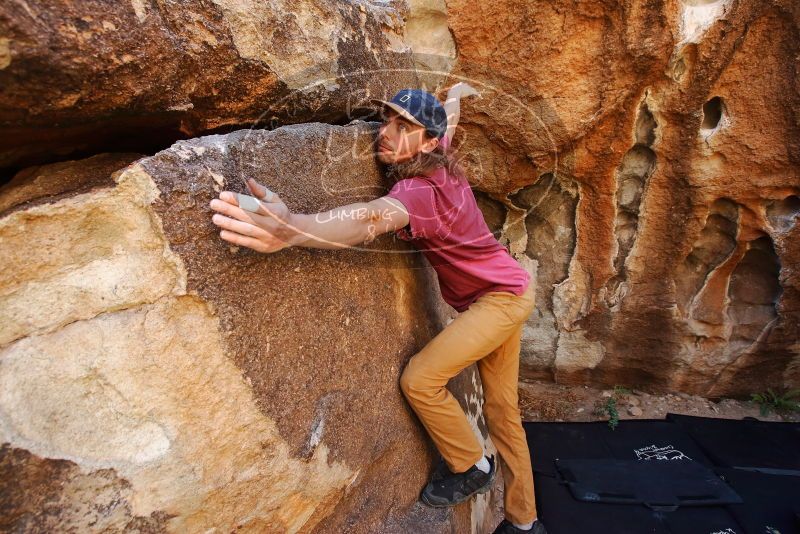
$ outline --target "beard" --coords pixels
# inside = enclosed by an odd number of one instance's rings
[[[428,153],[420,152],[408,160],[397,163],[383,164],[384,172],[388,179],[393,183],[403,179],[421,175],[430,175],[437,167],[448,167],[448,157],[440,147]]]

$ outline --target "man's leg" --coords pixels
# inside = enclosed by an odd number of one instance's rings
[[[532,289],[531,294],[526,293],[514,304],[513,313],[518,314],[520,321],[511,335],[489,355],[478,362],[484,396],[483,410],[491,438],[503,461],[503,473],[505,484],[504,509],[507,519],[516,524],[522,525],[532,522],[537,516],[530,454],[528,449],[525,431],[522,425],[518,397],[518,385],[520,342],[524,324],[534,305]],[[524,306],[530,306],[526,313]]]
[[[511,293],[491,292],[480,297],[467,310],[460,314],[441,332],[410,360],[400,379],[401,389],[426,429],[451,471],[455,473],[463,473],[483,457],[483,450],[458,402],[445,387],[446,383],[463,369],[489,354],[519,328],[518,314],[509,312],[507,297],[514,297]]]

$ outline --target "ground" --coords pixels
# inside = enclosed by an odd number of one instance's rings
[[[627,393],[616,393],[619,419],[663,419],[667,413],[673,413],[697,416],[738,419],[748,416],[767,421],[800,421],[800,413],[779,414],[771,413],[762,417],[758,405],[750,401],[725,398],[721,399],[712,399],[681,393],[670,393],[662,395],[650,394],[634,389]],[[526,381],[519,384],[520,405],[523,421],[535,422],[540,421],[571,421],[575,422],[607,420],[609,416],[597,414],[597,408],[602,405],[615,394],[613,389],[600,390],[584,386],[568,386],[543,382]]]

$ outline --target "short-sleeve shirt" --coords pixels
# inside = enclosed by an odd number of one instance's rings
[[[394,232],[400,239],[411,242],[429,261],[436,272],[443,299],[459,312],[464,311],[483,294],[493,291],[505,291],[521,296],[530,284],[531,276],[492,235],[478,206],[471,188],[466,178],[451,174],[445,167],[440,167],[430,176],[421,175],[397,181],[386,196],[399,200],[409,213],[409,225]],[[449,138],[445,136],[441,141],[445,149],[449,144]]]

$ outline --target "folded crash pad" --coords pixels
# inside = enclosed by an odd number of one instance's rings
[[[538,514],[547,528],[549,534],[586,534],[591,533],[636,534],[671,534],[665,523],[662,512],[655,512],[643,506],[634,506],[614,504],[581,502],[574,498],[567,487],[551,476],[540,475],[535,477],[535,490]]]
[[[534,474],[537,509],[551,534],[582,534],[592,532],[651,534],[800,534],[800,476],[791,475],[799,466],[800,444],[797,440],[798,424],[713,419],[669,414],[668,419],[623,421],[613,430],[604,422],[580,423],[524,423]],[[718,493],[700,491],[691,483],[687,494],[681,484],[663,496],[665,475],[655,472],[670,464],[698,464],[712,470],[720,481],[741,498],[740,503],[710,504],[724,501]],[[580,500],[573,496],[573,488],[588,493],[591,474],[604,485],[604,493],[636,496],[629,500],[655,504],[656,510],[643,505]],[[639,486],[631,485],[629,473],[620,482],[601,470],[638,472]],[[766,474],[752,469],[777,470],[782,475]],[[675,506],[669,495],[678,500],[677,510],[669,511]],[[562,476],[559,468],[571,468]],[[629,463],[614,465],[613,461],[624,461]],[[575,482],[585,483],[581,489]]]
[[[567,486],[553,477],[538,474],[535,478],[535,491],[538,513],[548,530],[548,534],[699,534],[748,534],[724,506],[696,507],[683,507],[673,512],[656,511],[641,505],[614,504],[598,502],[585,502],[576,500]]]
[[[555,464],[562,478],[575,498],[581,501],[627,504],[642,504],[655,510],[673,511],[682,506],[704,506],[742,502],[740,497],[710,469],[692,460],[677,461],[596,459],[556,459]]]
[[[555,476],[556,472],[554,460],[575,458],[588,459],[651,460],[693,460],[709,467],[713,464],[682,427],[663,420],[626,420],[620,422],[613,430],[604,422],[556,423],[524,423],[534,472]]]

